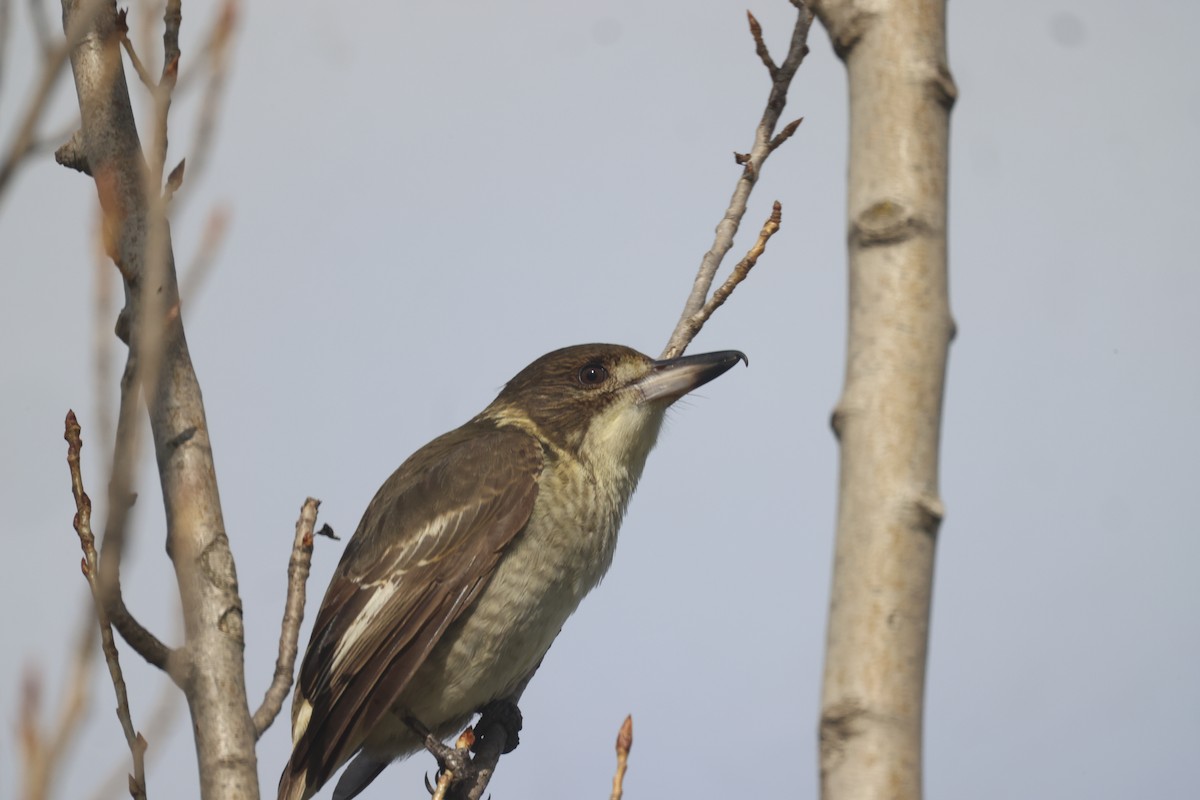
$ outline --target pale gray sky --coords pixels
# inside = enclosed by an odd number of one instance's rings
[[[557,346],[596,339],[661,350],[737,175],[730,151],[747,149],[768,85],[744,26],[744,4],[475,2],[247,3],[212,163],[174,228],[178,262],[190,264],[211,206],[227,206],[233,225],[214,272],[184,312],[212,432],[224,507],[245,600],[249,689],[256,704],[272,673],[292,525],[306,494],[323,499],[322,519],[347,536],[379,483],[416,446],[472,416],[527,361]],[[940,538],[928,684],[926,785],[929,798],[1186,797],[1200,781],[1200,539],[1194,501],[1200,433],[1200,271],[1191,229],[1199,209],[1200,89],[1193,43],[1200,7],[1188,2],[952,3],[949,54],[961,96],[952,118],[951,287],[959,334],[950,355],[941,480],[948,513]],[[527,694],[521,749],[505,759],[491,788],[500,799],[605,796],[613,770],[612,741],[626,712],[636,718],[628,797],[815,797],[817,718],[838,456],[827,421],[840,389],[844,343],[845,76],[818,25],[787,111],[807,121],[768,165],[747,219],[754,230],[779,198],[785,222],[756,271],[703,333],[692,350],[743,348],[752,359],[676,409],[630,510],[611,574],[567,626]],[[61,433],[68,407],[84,424],[86,482],[99,500],[105,473],[92,372],[94,190],[87,179],[45,162],[25,169],[0,205],[0,368],[6,391],[0,426],[0,499],[8,515],[0,590],[7,636],[0,667],[0,796],[17,790],[16,719],[22,670],[43,676],[47,701],[57,700],[65,651],[85,603]],[[167,639],[179,640],[155,477],[145,470],[125,584],[131,607]],[[94,779],[125,758],[107,679],[97,666],[93,709],[59,794],[85,798]],[[184,712],[173,735],[151,741],[151,797],[195,797],[195,757]],[[33,71],[23,3],[18,2],[0,99],[0,134],[7,135]],[[364,797],[420,797],[428,758],[390,768]],[[165,680],[126,654],[135,720],[144,725]],[[271,795],[289,748],[286,724],[276,724],[258,751],[264,794]],[[791,5],[775,0],[752,5],[777,52],[790,31]],[[319,541],[310,588],[319,598],[341,548]],[[177,103],[173,159],[188,152],[195,101]],[[185,8],[184,59],[195,52],[205,9]],[[52,116],[65,118],[74,94],[64,82]]]

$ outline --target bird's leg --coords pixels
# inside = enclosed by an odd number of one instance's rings
[[[458,779],[467,775],[471,768],[471,759],[468,749],[447,745],[434,734],[422,723],[414,717],[405,717],[405,724],[422,739],[425,749],[435,756],[440,772],[451,771]]]
[[[477,739],[472,749],[477,753],[490,737],[500,733],[504,735],[501,754],[506,754],[516,749],[519,743],[519,734],[523,725],[522,715],[516,703],[508,699],[498,699],[488,703],[480,711],[480,719],[476,727]]]

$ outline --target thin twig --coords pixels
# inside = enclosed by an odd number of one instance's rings
[[[120,39],[121,43],[127,54],[135,71],[143,85],[152,91],[156,90],[156,84],[148,69],[138,56],[133,44],[128,35],[128,29],[124,22],[124,11],[121,12],[122,27]]]
[[[188,186],[195,186],[206,171],[217,125],[218,115],[226,84],[232,42],[238,16],[236,0],[225,0],[215,20],[212,31],[202,52],[208,75],[196,121],[191,147]],[[198,73],[194,70],[186,74],[193,77]],[[177,209],[181,204],[176,200]],[[192,193],[184,193],[185,198]]]
[[[162,188],[162,180],[168,148],[168,117],[180,63],[179,30],[181,23],[181,0],[167,0],[164,12],[164,30],[163,35],[164,59],[161,77],[152,92],[154,98],[155,120],[152,139],[150,163],[154,191],[150,198],[157,197]]]
[[[50,98],[51,92],[73,47],[77,44],[88,29],[97,14],[105,5],[104,0],[84,0],[83,6],[70,25],[63,40],[46,54],[38,81],[19,124],[16,133],[0,163],[0,197],[20,164],[31,151],[31,146],[35,141],[35,132]]]
[[[76,508],[74,527],[79,537],[84,556],[80,565],[91,591],[101,635],[102,648],[117,698],[117,715],[131,753],[134,771],[129,780],[130,793],[136,800],[146,800],[146,786],[144,766],[144,756],[147,744],[141,734],[135,731],[131,718],[127,693],[112,629],[98,579],[98,558],[91,526],[91,501],[84,490],[80,467],[81,429],[73,411],[67,411],[64,439],[68,442],[68,462]]]
[[[682,355],[696,333],[691,328],[695,315],[703,310],[720,264],[730,247],[746,211],[748,199],[767,157],[794,133],[800,120],[793,122],[777,135],[775,131],[784,107],[791,81],[808,51],[807,38],[813,19],[811,12],[804,3],[794,0],[798,13],[787,55],[777,67],[767,51],[757,20],[750,16],[750,26],[756,49],[770,76],[772,85],[762,117],[756,129],[754,146],[749,153],[735,155],[735,159],[742,169],[727,209],[717,228],[713,245],[703,257],[691,290],[675,327],[660,357],[664,359]]]
[[[144,727],[145,739],[156,742],[156,749],[146,751],[146,761],[149,766],[156,757],[161,758],[165,752],[164,744],[174,724],[183,705],[177,686],[169,682],[164,682],[152,709],[148,715]],[[96,788],[92,795],[92,800],[111,800],[127,790],[127,772],[121,764],[115,764],[106,778],[95,783]]]
[[[100,559],[99,582],[107,609],[117,630],[130,646],[149,663],[169,673],[178,685],[183,679],[175,653],[135,619],[124,603],[120,581],[120,562],[122,558],[129,511],[137,500],[133,490],[136,455],[140,439],[138,421],[139,402],[137,357],[134,349],[130,348],[121,381],[121,389],[108,491],[108,507]]]
[[[279,652],[272,681],[259,708],[254,712],[253,719],[257,738],[261,737],[277,717],[292,685],[295,661],[298,653],[298,641],[306,599],[306,583],[310,570],[313,548],[313,535],[320,501],[310,497],[304,502],[295,527],[295,534],[288,566],[287,593],[279,643]]]
[[[747,15],[751,33],[755,43],[757,53],[773,79],[775,78],[778,68],[774,62],[764,41],[761,26],[753,14],[748,9]]]
[[[613,780],[613,786],[610,800],[622,800],[623,794],[623,782],[627,767],[628,758],[633,742],[633,736],[632,715],[627,715],[619,731],[616,741],[617,765]]]
[[[722,284],[708,299],[700,310],[682,322],[682,328],[686,342],[690,342],[699,332],[718,307],[724,304],[734,290],[746,277],[764,251],[768,240],[778,231],[781,221],[781,204],[775,200],[771,215],[764,224],[755,243]],[[665,357],[674,357],[676,353]]]
[[[24,776],[22,800],[44,800],[53,796],[53,782],[61,774],[66,751],[78,732],[90,699],[91,665],[95,652],[96,631],[90,618],[80,628],[64,693],[66,697],[53,730],[43,736],[38,720],[39,713],[40,685],[36,673],[28,673],[25,679],[19,718]]]
[[[180,302],[190,309],[210,273],[215,262],[215,257],[228,229],[230,214],[227,208],[217,207],[210,212],[200,244],[189,267],[181,274]]]

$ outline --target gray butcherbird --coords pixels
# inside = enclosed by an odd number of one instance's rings
[[[455,733],[486,703],[507,697],[536,668],[564,623],[609,568],[622,517],[671,403],[746,359],[739,351],[725,351],[657,361],[623,345],[593,344],[564,348],[541,357],[515,376],[480,415],[414,452],[379,489],[346,548],[321,605],[299,675],[292,706],[293,752],[280,781],[278,800],[308,800],[357,752],[336,786],[334,800],[349,800],[365,788],[390,762],[423,746],[406,721],[413,718],[442,738]]]

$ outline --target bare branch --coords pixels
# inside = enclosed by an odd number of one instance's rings
[[[153,92],[157,85],[147,68],[138,56],[133,44],[128,35],[128,27],[124,20],[125,10],[119,12],[122,26],[120,36],[121,44],[129,57],[132,65],[142,84]]]
[[[171,683],[164,683],[142,729],[147,740],[156,742],[156,748],[147,751],[146,758],[148,767],[156,757],[161,758],[165,751],[163,745],[175,721],[182,703],[176,686]],[[96,781],[91,800],[109,800],[127,791],[127,771],[120,765],[115,765],[109,775],[102,780]]]
[[[169,674],[184,685],[195,732],[202,798],[258,798],[255,731],[245,694],[242,606],[234,563],[222,517],[211,448],[199,384],[191,363],[181,318],[170,234],[159,192],[147,190],[161,185],[161,155],[165,150],[165,136],[152,147],[154,169],[146,164],[134,122],[118,46],[114,38],[115,8],[110,1],[70,55],[81,112],[82,151],[93,175],[104,216],[105,246],[124,278],[125,306],[118,319],[118,332],[129,345],[135,383],[140,384],[148,409],[166,515],[167,548],[175,569],[183,612],[186,643],[178,663],[170,665]],[[66,24],[78,17],[80,0],[63,0]],[[177,57],[167,62],[167,71],[178,69]]]
[[[150,149],[150,175],[153,191],[149,196],[154,199],[161,190],[168,148],[168,118],[173,92],[177,81],[180,60],[179,31],[181,20],[181,0],[167,0],[164,12],[164,30],[163,35],[164,59],[161,77],[152,92],[154,98],[155,120]]]
[[[140,439],[137,424],[139,406],[138,369],[135,352],[131,347],[121,381],[121,397],[114,440],[114,450],[108,490],[108,510],[100,558],[99,583],[106,608],[123,639],[149,663],[168,672],[178,684],[183,680],[179,660],[171,650],[134,618],[124,603],[120,581],[120,563],[123,556],[125,536],[129,511],[137,500],[133,490],[137,451]]]
[[[183,274],[180,293],[183,303],[189,304],[193,302],[211,271],[217,251],[223,240],[229,224],[229,211],[219,206],[211,211],[199,246],[190,265]]]
[[[682,333],[683,348],[696,336],[710,317],[728,298],[737,286],[746,278],[758,259],[765,250],[767,242],[779,229],[781,221],[781,203],[774,201],[772,214],[764,224],[756,241],[743,259],[739,262],[723,284],[713,294],[699,311],[682,321],[678,330]],[[682,353],[682,349],[678,350],[668,348],[663,354],[662,358],[674,358]]]
[[[751,12],[747,10],[747,15],[751,33],[755,43],[756,52],[766,67],[771,78],[774,80],[778,71],[778,67],[774,62],[764,41],[762,29],[760,24]]]
[[[64,40],[47,52],[37,84],[18,125],[14,137],[0,162],[0,197],[20,164],[30,152],[35,140],[35,133],[49,100],[51,92],[74,45],[78,43],[105,4],[105,0],[78,0],[80,7],[73,19],[73,23],[66,28]]]
[[[298,653],[298,641],[306,599],[306,584],[312,560],[314,530],[320,501],[310,497],[302,505],[301,513],[295,527],[295,533],[291,555],[288,566],[287,593],[279,643],[279,652],[272,681],[260,706],[253,717],[257,737],[261,737],[278,715],[292,685],[295,661]]]
[[[204,90],[193,136],[190,155],[189,185],[195,186],[206,170],[215,132],[218,113],[226,84],[230,52],[237,21],[236,0],[224,0],[202,53],[208,78]],[[194,69],[188,72],[181,81],[199,73]],[[191,296],[185,291],[184,298]],[[184,198],[191,194],[184,192]]]
[[[64,437],[68,443],[68,462],[76,508],[74,527],[79,537],[84,556],[81,564],[82,570],[91,590],[101,635],[102,648],[117,698],[117,715],[131,753],[134,771],[129,780],[130,791],[135,800],[146,800],[146,787],[144,767],[145,739],[135,731],[131,718],[126,687],[112,630],[98,580],[98,559],[91,527],[91,501],[84,490],[80,467],[81,429],[73,411],[69,411],[66,418]]]
[[[43,736],[38,720],[39,713],[40,685],[35,672],[29,672],[25,679],[19,718],[19,727],[21,742],[21,758],[24,774],[23,800],[45,800],[53,796],[53,782],[61,772],[66,751],[78,732],[89,701],[90,691],[90,671],[95,652],[96,635],[93,620],[93,613],[89,613],[79,631],[64,692],[66,698],[60,711],[58,721],[53,730]]]
[[[623,794],[623,782],[627,767],[628,758],[633,742],[633,736],[632,715],[627,715],[619,731],[616,741],[617,765],[613,780],[613,786],[610,800],[622,800]]]
[[[764,112],[756,130],[754,146],[749,153],[735,155],[735,159],[743,168],[726,211],[716,230],[714,243],[702,260],[688,298],[661,357],[667,358],[683,354],[696,331],[689,332],[693,319],[705,306],[720,263],[730,248],[746,211],[748,199],[767,157],[795,131],[798,121],[789,125],[776,137],[775,130],[785,105],[791,81],[808,51],[807,38],[813,17],[805,3],[797,2],[798,13],[787,55],[782,64],[775,66],[762,42],[761,29],[751,15],[751,31],[755,38],[756,48],[771,74],[772,84]]]

